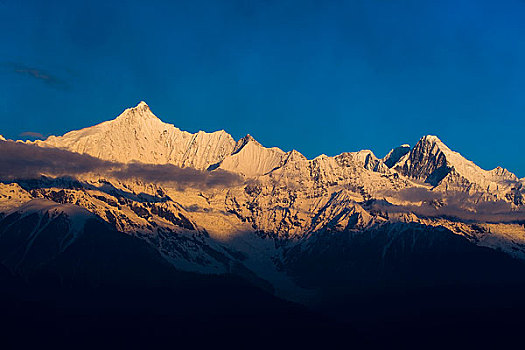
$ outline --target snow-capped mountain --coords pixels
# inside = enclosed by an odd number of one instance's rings
[[[222,169],[239,173],[247,177],[252,177],[266,174],[273,170],[281,165],[285,157],[285,152],[276,147],[272,148],[265,148],[250,135],[248,135],[237,142],[236,146],[232,153],[223,159],[218,166]]]
[[[223,159],[234,150],[236,143],[232,137],[224,131],[219,131],[211,133],[201,132],[194,134],[182,131],[170,124],[164,123],[153,114],[146,102],[141,102],[136,107],[127,109],[114,120],[107,121],[92,127],[70,132],[58,137],[52,136],[44,141],[36,140],[35,144],[42,146],[63,148],[75,152],[90,155],[101,159],[126,163],[134,161],[155,164],[172,164],[183,167],[192,167],[200,169],[205,169]]]
[[[138,106],[126,110],[115,119],[61,136],[52,136],[43,141],[25,141],[33,147],[58,148],[112,162],[117,165],[139,162],[146,168],[166,164],[184,168],[193,168],[208,174],[227,172],[238,174],[243,181],[227,186],[176,187],[164,182],[154,183],[142,178],[119,178],[118,173],[75,173],[73,178],[52,178],[49,173],[38,179],[17,179],[0,183],[0,227],[37,204],[44,207],[38,217],[49,215],[54,205],[79,208],[121,232],[146,242],[168,262],[180,270],[210,274],[235,274],[260,287],[292,300],[308,302],[315,298],[317,288],[326,288],[324,279],[310,279],[301,264],[309,265],[315,256],[330,260],[323,252],[355,252],[356,245],[368,246],[374,260],[369,272],[384,265],[389,258],[417,257],[420,249],[434,249],[445,255],[458,249],[484,254],[486,248],[525,260],[525,240],[524,181],[505,169],[483,170],[448,147],[435,136],[424,136],[412,149],[407,144],[394,148],[382,159],[369,150],[343,153],[333,157],[322,155],[310,160],[295,150],[285,152],[277,148],[266,148],[249,135],[237,141],[224,131],[188,133],[158,119],[142,101]],[[336,260],[327,268],[361,274],[366,273]],[[77,237],[68,230],[64,237]]]
[[[504,199],[512,188],[516,189],[519,185],[519,181],[517,177],[506,169],[498,167],[490,171],[483,170],[471,161],[467,160],[457,152],[451,150],[436,136],[429,135],[420,139],[414,148],[400,159],[392,166],[402,174],[414,179],[423,181],[437,187],[444,182],[447,188],[452,185],[463,186],[460,190],[471,191],[485,191],[499,198]]]
[[[210,133],[200,132],[193,134],[181,130],[172,125],[163,122],[153,114],[146,102],[141,102],[136,107],[127,109],[115,119],[84,129],[70,132],[62,136],[52,136],[43,141],[37,140],[34,144],[46,147],[57,147],[111,161],[123,163],[136,162],[151,164],[172,164],[178,166],[212,170],[221,169],[241,174],[247,178],[264,176],[283,168],[291,169],[285,165],[293,152],[301,158],[305,158],[295,151],[286,153],[278,148],[266,148],[249,135],[237,141],[223,130]],[[381,160],[368,150],[341,154],[335,157],[320,156],[313,160],[303,159],[304,166],[319,165],[320,177],[333,182],[341,168],[352,166],[387,175],[402,175],[406,179],[429,185],[443,191],[463,191],[472,194],[476,192],[484,193],[486,197],[520,203],[519,191],[523,184],[514,174],[500,167],[489,171],[484,170],[451,149],[435,136],[428,135],[421,138],[411,150],[407,144],[393,149]],[[369,186],[365,179],[361,178],[358,185]],[[310,177],[304,173],[303,181]],[[373,183],[371,187],[378,188],[377,184]],[[348,180],[344,175],[342,181]],[[368,174],[364,177],[374,176]]]

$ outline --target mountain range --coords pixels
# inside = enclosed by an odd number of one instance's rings
[[[400,145],[380,159],[370,149],[308,159],[297,151],[264,147],[249,134],[237,141],[225,131],[188,133],[158,119],[144,101],[113,119],[94,126],[35,141],[0,140],[0,222],[0,262],[6,274],[32,286],[50,278],[58,285],[83,289],[109,286],[133,290],[146,286],[174,287],[165,281],[179,281],[203,287],[210,278],[215,288],[229,290],[241,288],[265,305],[279,305],[279,310],[302,317],[310,311],[291,311],[288,301],[327,315],[355,328],[369,330],[395,314],[418,325],[411,313],[434,315],[424,320],[451,320],[434,310],[446,305],[455,310],[489,304],[498,311],[519,300],[525,285],[525,181],[502,167],[485,171],[432,135],[423,136],[414,147]],[[394,332],[382,323],[383,335]],[[229,282],[218,287],[215,278]],[[386,302],[391,297],[397,305]]]

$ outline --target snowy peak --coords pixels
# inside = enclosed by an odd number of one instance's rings
[[[144,108],[145,108],[149,109],[149,107],[145,101],[141,101],[135,108],[135,109]]]
[[[307,161],[307,158],[299,152],[296,150],[294,149],[286,153],[285,161],[288,163],[288,162]]]
[[[154,114],[146,103],[142,101],[135,107],[127,109],[116,118],[108,122],[115,128],[125,131],[139,133],[146,135],[157,132],[161,129],[165,129],[170,125],[163,122]]]
[[[497,182],[502,184],[508,181],[517,182],[518,178],[514,174],[503,168],[498,167],[490,171],[484,170],[471,161],[462,156],[460,153],[453,151],[435,136],[426,136],[422,139],[422,143],[431,144],[436,155],[442,155],[446,161],[446,166],[454,171],[462,177],[466,179],[470,182],[478,185],[483,188],[494,187],[498,187]]]
[[[248,134],[242,138],[238,141],[237,142],[234,149],[232,153],[233,154],[237,153],[249,143],[253,143],[258,146],[262,146],[259,142],[254,139],[250,134]]]
[[[152,164],[172,164],[183,167],[193,167],[199,169],[204,169],[221,161],[232,152],[235,146],[235,141],[230,135],[223,131],[208,133],[201,131],[195,134],[183,131],[170,124],[163,122],[153,114],[146,102],[141,102],[135,107],[126,109],[116,118],[85,129],[70,132],[62,136],[52,136],[44,141],[36,141],[35,143],[42,146],[63,148],[75,152],[89,155],[107,160],[124,163],[135,161]]]
[[[450,173],[454,164],[469,162],[459,154],[452,151],[436,136],[430,135],[426,135],[420,139],[411,151],[401,158],[395,166],[395,169],[399,171],[403,174],[410,177],[430,184],[436,186]]]
[[[444,150],[449,150],[440,139],[432,135],[426,135],[421,138],[412,149],[395,164],[395,168],[406,176],[429,183],[435,186],[451,171],[447,161]]]
[[[428,143],[437,144],[442,147],[444,146],[445,147],[448,149],[448,148],[437,136],[433,135],[426,135],[422,137],[419,142],[424,142]]]
[[[388,167],[384,164],[382,160],[377,158],[371,150],[363,150],[351,153],[357,163],[362,167],[369,170],[376,172],[384,173],[388,173],[389,171]]]
[[[154,115],[148,105],[142,100],[136,107],[126,109],[123,113],[116,118],[116,120],[125,120],[131,122],[135,122],[143,120],[151,120],[151,119],[160,121],[160,119]]]
[[[271,148],[267,148],[263,146],[250,135],[249,134],[238,141],[232,154],[224,159],[220,165],[221,169],[239,173],[248,177],[253,177],[263,175],[282,165],[283,160],[285,156],[285,152],[275,147]]]
[[[393,149],[382,159],[386,166],[390,167],[391,168],[404,156],[408,153],[410,152],[410,147],[408,144],[404,144],[400,146]]]
[[[435,187],[441,185],[445,190],[453,188],[464,191],[485,191],[494,195],[498,198],[508,197],[508,191],[518,184],[518,178],[513,174],[505,169],[499,167],[490,171],[484,170],[471,161],[465,158],[460,154],[452,150],[441,141],[438,137],[432,135],[428,135],[421,138],[413,149],[399,160],[394,166],[394,169],[405,175],[414,179],[428,183]]]

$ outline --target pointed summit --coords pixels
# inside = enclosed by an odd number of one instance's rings
[[[232,155],[237,153],[249,143],[251,142],[258,146],[263,146],[249,134],[248,134],[242,138],[238,141],[237,142],[235,147],[232,153]]]
[[[243,136],[243,140],[246,140],[246,142],[251,141],[253,141],[259,143],[249,134],[247,134],[244,138]]]
[[[149,109],[149,108],[148,104],[144,101],[140,101],[138,105],[135,107],[133,108],[137,109],[141,108],[145,108]]]
[[[140,113],[145,113],[151,116],[157,117],[151,112],[151,110],[149,106],[145,101],[141,101],[137,106],[129,109],[136,111]]]
[[[276,147],[268,148],[264,147],[249,134],[248,134],[237,142],[231,155],[225,158],[222,162],[219,167],[224,170],[235,172],[250,177],[266,174],[280,165],[285,154],[283,151]]]
[[[286,162],[303,161],[307,161],[307,158],[298,151],[294,149],[293,149],[285,154],[286,158],[285,160]]]
[[[433,135],[424,135],[419,141],[424,140],[428,142],[432,142],[434,143],[439,142],[443,143],[442,142],[437,136]]]
[[[486,190],[507,188],[518,179],[515,175],[503,169],[495,169],[491,171],[484,170],[471,161],[465,158],[459,153],[452,150],[443,143],[438,137],[432,135],[428,135],[421,138],[412,150],[404,156],[395,164],[394,169],[405,175],[414,179],[426,182],[434,186],[440,185],[444,179],[449,179],[449,188],[451,181],[458,184],[457,188],[468,189],[468,183],[475,184],[478,188]]]
[[[124,119],[136,122],[142,120],[154,120],[161,121],[158,117],[153,114],[149,106],[142,100],[136,107],[128,108],[117,117],[116,120]]]
[[[452,152],[449,147],[444,144],[437,136],[433,135],[425,135],[418,141],[418,145],[420,143],[425,143],[429,144],[434,145],[438,148],[448,151]]]
[[[410,152],[408,152],[395,164],[395,168],[403,174],[412,178],[423,181],[437,187],[441,180],[449,174],[452,168],[447,156],[453,152],[436,136],[432,135],[427,135],[422,137]]]

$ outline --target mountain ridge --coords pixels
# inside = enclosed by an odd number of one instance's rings
[[[183,131],[171,124],[165,123],[152,113],[146,102],[142,101],[136,107],[128,108],[115,118],[96,125],[67,133],[61,136],[50,136],[46,140],[24,141],[38,145],[64,148],[79,153],[85,153],[99,158],[126,163],[132,161],[156,164],[172,164],[184,167],[188,166],[200,169],[217,169],[224,160],[230,157],[235,159],[227,161],[224,167],[230,170],[240,163],[234,156],[246,146],[260,146],[259,151],[264,152],[271,150],[271,156],[278,159],[265,159],[262,163],[269,163],[260,169],[244,170],[247,176],[263,175],[271,166],[279,163],[278,158],[285,152],[276,147],[268,148],[264,147],[249,134],[237,141],[223,129],[209,133],[200,130],[194,134]],[[423,144],[430,145],[455,168],[464,178],[483,187],[490,186],[492,180],[483,181],[482,177],[499,178],[503,177],[507,180],[520,181],[517,177],[507,170],[500,167],[490,170],[484,170],[450,149],[437,136],[425,135],[415,145],[420,153]],[[412,149],[412,159],[407,159],[409,148],[406,144],[391,150],[385,157],[379,159],[371,151],[365,150],[343,153],[355,153],[360,162],[367,168],[385,171],[389,169],[408,167],[400,172],[421,181],[423,174],[410,168],[416,155]],[[429,178],[430,174],[426,174],[425,180],[435,186],[442,180],[448,171],[445,165],[440,163],[443,174],[434,174],[436,178]],[[129,144],[138,143],[138,147],[130,148]],[[133,143],[127,138],[131,136],[136,138]],[[123,129],[121,135],[117,135],[119,127]],[[112,145],[105,148],[103,141]],[[470,176],[471,171],[477,176]],[[434,159],[438,164],[440,159]],[[204,148],[208,152],[201,152]],[[154,147],[148,144],[153,142]],[[173,151],[178,150],[178,155]]]

